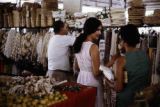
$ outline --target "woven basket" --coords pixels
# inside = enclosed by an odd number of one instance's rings
[[[31,19],[28,17],[26,17],[26,27],[31,27]]]
[[[35,26],[40,27],[40,20],[41,8],[40,10],[41,6],[37,3],[33,3],[30,7],[31,19],[31,27],[37,27]]]
[[[47,15],[47,26],[53,26],[53,21],[52,12],[50,10]]]
[[[48,10],[46,9],[41,9],[41,27],[47,27],[47,16]]]
[[[40,27],[41,25],[41,9],[40,8],[36,10],[36,27]]]
[[[19,27],[20,25],[20,12],[16,10],[14,10],[12,11],[13,15],[13,21],[14,27]]]
[[[13,21],[13,17],[12,13],[9,13],[8,16],[8,26],[10,27],[14,27]]]
[[[24,27],[26,26],[26,12],[24,8],[21,12],[21,26]]]
[[[154,9],[154,16],[160,16],[160,9],[156,9],[155,11]]]
[[[43,9],[52,10],[58,10],[58,0],[43,0],[42,3],[42,7]]]
[[[144,23],[147,24],[156,25],[160,24],[160,19],[159,21],[160,17],[156,16],[148,16],[144,18]]]
[[[4,18],[3,22],[4,20],[3,27],[8,27],[8,18],[7,20],[8,14],[6,13],[3,14],[3,20]]]
[[[36,25],[36,9],[35,8],[31,8],[31,27],[35,27]]]
[[[31,27],[31,22],[30,11],[28,11],[30,10],[26,11],[26,27]]]
[[[47,17],[45,15],[41,15],[41,27],[47,27]]]

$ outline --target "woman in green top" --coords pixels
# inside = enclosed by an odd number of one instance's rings
[[[119,57],[117,61],[117,66],[116,77],[115,88],[117,92],[117,107],[127,107],[132,103],[134,96],[135,93],[143,89],[148,85],[149,81],[149,61],[147,55],[144,51],[139,50],[136,46],[139,42],[140,36],[137,28],[136,27],[136,26],[130,24],[130,25],[123,26],[120,30],[120,35],[121,39],[120,46],[126,50],[125,56],[123,56]],[[124,69],[126,70],[127,74],[127,84],[124,84]]]

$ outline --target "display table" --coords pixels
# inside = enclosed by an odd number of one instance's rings
[[[1,85],[0,92],[0,98],[2,98],[0,101],[0,107],[95,107],[96,95],[96,91],[98,90],[94,87],[91,87],[78,84],[75,82],[68,82],[64,81],[58,82],[51,78],[47,78],[42,76],[30,76],[26,77],[16,76],[10,77],[12,76],[0,76],[0,87]]]
[[[49,107],[95,107],[96,95],[96,88],[94,87],[89,87],[75,83],[71,82],[72,83],[65,83],[65,85],[77,85],[81,87],[80,91],[76,92],[65,91],[62,93],[65,93],[68,97],[68,99],[62,102],[55,104],[52,106]]]

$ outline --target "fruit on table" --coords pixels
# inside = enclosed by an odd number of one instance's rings
[[[35,106],[38,104],[38,101],[39,100],[35,99],[32,101],[32,105]]]
[[[56,81],[53,79],[37,76],[33,76],[29,77],[11,77],[10,81],[7,82],[7,84],[5,80],[2,85],[1,82],[1,78],[0,81],[0,86],[2,86],[0,89],[0,107],[46,107],[63,101],[68,99],[68,97],[64,94],[63,94],[58,91],[64,91],[62,90],[55,90],[51,88],[55,85]],[[65,87],[65,89],[69,90],[74,87]]]
[[[58,91],[56,91],[51,94],[44,96],[41,97],[37,96],[33,96],[25,95],[27,96],[15,95],[13,93],[13,95],[6,93],[5,94],[7,95],[2,97],[5,99],[6,99],[6,101],[5,103],[3,99],[0,100],[0,104],[4,104],[2,106],[5,104],[7,104],[8,107],[47,107],[63,101],[68,99],[68,98],[66,94],[62,94]]]

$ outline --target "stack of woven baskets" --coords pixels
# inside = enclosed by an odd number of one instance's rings
[[[155,11],[154,9],[154,14],[151,16],[146,16],[144,19],[144,23],[150,25],[159,25],[160,23],[160,19],[159,21],[160,17],[160,9],[156,9]]]
[[[42,0],[42,8],[44,9],[51,10],[55,10],[53,11],[58,10],[58,0]]]
[[[15,4],[7,3],[2,3],[4,4],[0,4],[0,25],[1,29],[3,27],[13,27],[14,25],[13,26],[13,21],[12,10],[17,6]]]
[[[52,16],[52,11],[54,11],[58,9],[58,1],[56,0],[43,0],[41,5],[37,3],[30,3],[26,2],[21,6],[23,7],[16,7],[16,5],[4,3],[5,4],[0,4],[0,27],[32,27],[32,28],[37,27],[49,27],[53,25],[54,20]]]
[[[142,25],[143,23],[143,19],[145,15],[145,6],[143,5],[143,1],[141,0],[131,0],[129,3],[130,6],[128,10],[128,17],[129,23],[128,21],[129,24]]]

